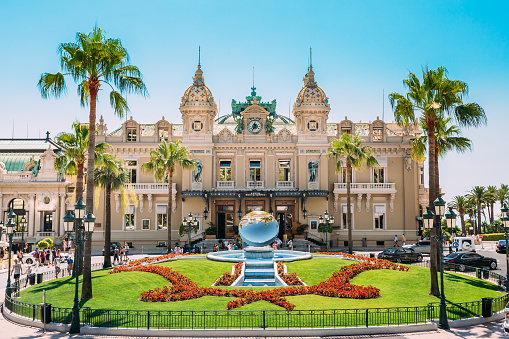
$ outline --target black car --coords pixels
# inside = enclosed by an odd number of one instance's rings
[[[387,260],[399,263],[404,262],[412,262],[410,261],[418,262],[422,261],[423,257],[421,253],[416,252],[411,248],[402,247],[404,248],[389,248],[378,254],[378,258]]]
[[[493,270],[497,269],[497,260],[494,258],[486,257],[474,252],[458,251],[460,252],[455,252],[448,255],[443,259],[444,268],[452,268],[456,267],[459,271],[466,271],[467,266],[472,267],[488,267]]]
[[[499,240],[497,245],[496,252],[499,253],[505,254],[506,252],[506,241],[504,240]]]

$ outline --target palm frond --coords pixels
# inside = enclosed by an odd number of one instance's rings
[[[55,74],[47,73],[42,74],[37,86],[41,94],[42,98],[47,99],[51,97],[59,98],[62,94],[66,94],[66,87],[65,80],[63,74],[59,72]]]
[[[110,104],[112,108],[113,108],[116,115],[121,118],[128,112],[130,111],[128,106],[127,101],[119,92],[112,90],[110,93]]]

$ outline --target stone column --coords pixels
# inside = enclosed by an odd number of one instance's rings
[[[35,194],[33,193],[28,194],[29,200],[29,206],[28,225],[28,235],[29,237],[33,237],[35,232],[34,226],[35,227],[34,221],[35,223],[35,211],[34,213],[35,205]]]
[[[3,201],[3,195],[4,194],[0,193],[0,220],[4,220]]]
[[[63,193],[59,193],[60,199],[60,216],[59,220],[60,230],[60,235],[63,236],[65,232],[64,231],[64,226],[63,219],[66,213],[66,206],[65,202],[66,198],[66,194],[65,192]]]

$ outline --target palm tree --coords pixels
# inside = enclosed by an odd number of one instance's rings
[[[465,211],[469,216],[470,221],[474,234],[477,234],[477,227],[476,222],[474,218],[476,216],[477,212],[475,198],[470,194],[466,196],[466,202],[467,202],[466,206]]]
[[[184,169],[192,169],[196,166],[196,162],[190,158],[190,155],[188,149],[180,144],[180,140],[178,140],[174,143],[163,140],[157,147],[156,149],[150,152],[150,160],[142,165],[142,170],[149,173],[154,173],[157,180],[168,180],[168,193],[167,216],[168,241],[167,248],[169,254],[171,250],[172,207],[172,186],[174,173],[177,166],[180,166]]]
[[[414,73],[409,72],[409,78],[403,80],[404,85],[408,88],[408,92],[405,96],[398,93],[391,93],[389,97],[394,113],[397,124],[405,127],[416,122],[416,112],[420,113],[419,120],[426,124],[428,136],[427,140],[428,144],[429,178],[429,200],[431,205],[439,192],[439,185],[437,173],[438,168],[435,129],[436,120],[445,116],[453,116],[459,126],[479,126],[487,121],[483,108],[475,103],[463,104],[463,97],[468,94],[468,85],[464,82],[457,80],[450,80],[447,76],[447,70],[442,66],[435,70],[422,69],[423,77],[422,83]],[[432,241],[430,274],[431,278],[430,295],[439,296],[437,269],[438,265],[438,247],[436,241]],[[432,233],[436,235],[437,229],[433,226]]]
[[[489,219],[490,221],[490,225],[493,225],[494,221],[494,205],[497,201],[497,199],[498,189],[494,186],[489,185],[491,186],[488,186],[485,193],[485,197],[484,199],[486,203],[486,207],[488,208]]]
[[[464,217],[466,212],[467,206],[467,200],[465,196],[455,196],[451,202],[450,207],[457,210],[459,214],[462,228],[462,234],[468,234],[466,233],[465,222]]]
[[[501,184],[501,186],[497,193],[497,199],[499,202],[502,208],[506,200],[509,200],[509,185],[503,184]]]
[[[128,172],[123,165],[122,161],[115,156],[110,154],[105,154],[101,166],[96,167],[94,175],[95,185],[99,186],[105,189],[105,214],[106,218],[105,223],[105,234],[104,257],[104,268],[111,267],[111,257],[110,253],[111,235],[111,192],[115,190],[120,190],[122,196],[125,194],[124,185],[128,180]]]
[[[83,197],[83,183],[85,166],[89,153],[89,127],[78,122],[74,122],[72,125],[73,133],[61,133],[56,136],[56,141],[62,150],[62,154],[55,159],[55,168],[60,172],[70,176],[76,176],[76,187],[75,191],[76,195],[76,199]],[[94,156],[99,164],[105,149],[110,146],[106,143],[102,143],[95,146]],[[75,265],[77,272],[81,273],[83,266],[81,261]]]
[[[476,205],[477,217],[477,234],[482,233],[481,227],[482,223],[481,222],[482,204],[485,202],[484,199],[485,192],[486,190],[484,186],[474,186],[470,191],[472,198]]]
[[[90,104],[89,119],[89,154],[93,155],[95,147],[96,111],[97,96],[103,83],[111,88],[109,96],[110,102],[115,114],[122,117],[130,110],[124,95],[130,93],[136,93],[144,96],[148,95],[141,73],[137,67],[129,64],[129,56],[126,49],[122,45],[120,39],[106,39],[103,30],[98,27],[94,27],[93,31],[88,34],[77,32],[75,42],[61,43],[58,48],[60,56],[60,63],[63,73],[43,73],[38,83],[38,87],[42,97],[46,99],[50,97],[58,98],[66,92],[65,75],[70,76],[78,85],[77,91],[80,98],[80,104],[84,107]],[[85,245],[85,258],[82,299],[87,300],[92,298],[91,271],[91,234]],[[94,171],[87,172],[87,182],[92,183],[87,186],[86,203],[88,210],[93,211],[94,193]],[[87,168],[94,169],[94,156],[89,156]]]
[[[346,167],[347,211],[348,244],[349,253],[352,254],[352,234],[351,211],[351,198],[350,187],[352,174],[352,170],[360,171],[365,164],[369,167],[377,166],[378,162],[372,155],[370,146],[361,146],[361,141],[356,134],[353,138],[349,133],[344,133],[341,138],[333,140],[330,145],[331,150],[327,153],[327,157],[331,160],[336,161],[336,173],[341,173],[345,161]]]

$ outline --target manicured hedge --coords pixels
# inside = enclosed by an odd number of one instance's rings
[[[485,241],[493,241],[504,240],[505,238],[505,234],[503,233],[493,233],[491,234],[485,234],[481,235],[483,236],[482,240]]]

